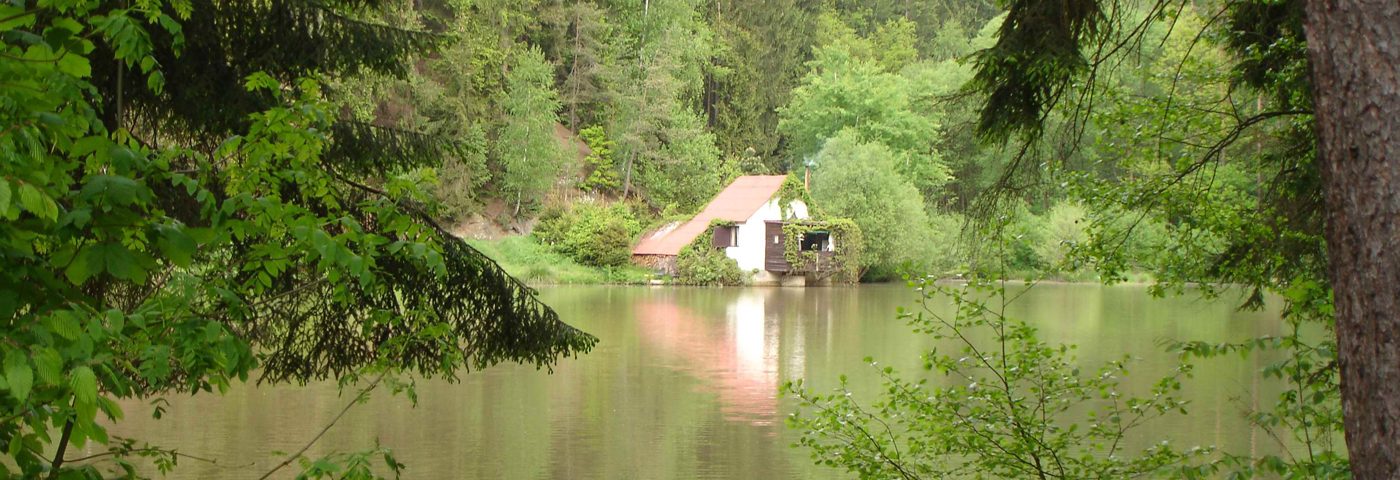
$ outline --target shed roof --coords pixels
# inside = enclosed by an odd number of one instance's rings
[[[773,197],[779,190],[787,177],[783,175],[755,175],[739,177],[710,201],[700,213],[680,226],[669,230],[664,228],[647,235],[633,250],[633,255],[676,255],[687,245],[706,230],[711,222],[716,219],[737,222],[744,222]]]

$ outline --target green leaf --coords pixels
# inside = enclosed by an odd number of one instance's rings
[[[92,209],[89,207],[78,207],[66,212],[60,217],[59,224],[61,226],[71,225],[78,228],[84,228],[92,221]]]
[[[182,230],[199,244],[207,244],[213,242],[217,237],[217,232],[210,228],[194,228],[186,227]]]
[[[39,121],[51,127],[62,127],[66,122],[64,118],[51,112],[39,112],[37,115]]]
[[[80,285],[105,269],[105,248],[101,245],[90,245],[83,248],[65,270],[65,276],[73,284]]]
[[[231,155],[242,145],[243,137],[235,135],[225,139],[216,149],[214,155],[217,157],[223,157]]]
[[[85,184],[80,191],[79,198],[90,201],[99,198],[110,204],[119,205],[129,205],[140,201],[144,202],[151,198],[150,191],[145,186],[133,179],[121,176],[105,175],[95,175],[88,178]]]
[[[99,408],[109,419],[116,420],[120,420],[125,415],[119,404],[105,397],[98,397],[96,401]]]
[[[161,93],[165,85],[165,80],[161,71],[156,70],[149,73],[147,80],[147,85],[150,90],[155,93]]]
[[[58,310],[50,319],[50,327],[55,333],[64,338],[70,340],[75,340],[81,333],[81,326],[76,316],[73,312],[66,310]]]
[[[97,386],[96,377],[93,371],[87,366],[79,366],[73,370],[71,385],[76,401],[81,404],[95,405],[97,397]]]
[[[52,21],[52,28],[58,28],[66,30],[74,34],[77,34],[82,32],[84,28],[82,24],[72,18],[66,17],[62,17]]]
[[[73,146],[70,152],[74,157],[82,157],[92,153],[102,152],[105,153],[110,150],[111,140],[103,136],[97,135],[82,138],[74,142]]]
[[[128,167],[133,165],[138,159],[138,154],[129,148],[115,143],[109,150],[110,159],[113,165],[119,167]]]
[[[88,59],[80,55],[69,53],[60,57],[57,63],[59,71],[77,78],[86,78],[91,76],[91,67]]]
[[[38,45],[44,42],[42,37],[26,30],[11,30],[6,32],[14,38],[12,44],[27,45]],[[27,60],[33,60],[42,62],[46,62],[51,59],[53,54],[46,44],[43,49],[37,48],[30,48],[24,53],[23,58]]]
[[[10,458],[16,458],[23,449],[23,443],[24,435],[13,435],[7,447],[7,452]]]
[[[46,210],[44,206],[44,201],[45,195],[33,186],[27,183],[21,183],[19,191],[19,195],[22,207],[26,210],[38,216],[42,216],[41,213]]]
[[[245,86],[246,90],[252,92],[261,90],[272,91],[277,91],[280,87],[280,83],[275,79],[266,73],[259,71],[249,75],[245,79]]]
[[[57,203],[51,198],[46,195],[43,198],[43,211],[38,215],[42,218],[52,221],[56,221],[60,212]]]
[[[0,3],[0,19],[8,19],[0,23],[0,31],[4,31],[31,26],[37,17],[34,13],[24,14],[25,9],[22,3],[18,6],[5,3]]]
[[[48,46],[55,51],[63,50],[66,44],[72,37],[74,32],[63,28],[58,28],[50,27],[44,31],[43,37]]]
[[[183,228],[175,227],[161,228],[161,236],[158,241],[158,247],[165,256],[173,263],[182,267],[190,266],[196,247],[195,240],[185,232]]]
[[[9,186],[9,182],[3,179],[0,179],[0,216],[2,216],[8,211],[12,195],[11,187]]]
[[[119,310],[113,309],[107,311],[105,315],[107,322],[107,327],[110,331],[118,333],[122,332],[125,327],[126,319],[125,315]]]
[[[12,350],[6,354],[4,361],[4,372],[9,385],[9,390],[13,396],[22,402],[27,400],[33,384],[33,373],[24,354],[19,351]]]
[[[58,352],[51,348],[44,348],[33,356],[34,367],[38,374],[38,379],[45,384],[57,385],[62,378],[62,370],[63,362],[62,358]]]
[[[115,277],[137,283],[144,282],[147,272],[138,264],[136,256],[122,245],[109,244],[105,255],[107,271]]]

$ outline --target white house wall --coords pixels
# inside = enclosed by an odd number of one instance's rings
[[[764,271],[766,243],[772,240],[765,238],[765,222],[783,220],[781,208],[777,199],[770,199],[746,221],[738,226],[738,246],[725,248],[725,252],[727,256],[734,259],[742,271],[750,272],[758,269],[761,277],[768,272]],[[794,201],[790,203],[792,218],[803,219],[808,218],[808,209],[804,202]]]

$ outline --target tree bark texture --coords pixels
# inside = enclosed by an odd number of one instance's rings
[[[1400,3],[1395,0],[1308,0],[1305,25],[1312,70],[1319,159],[1328,214],[1326,236],[1329,252],[1329,274],[1334,291],[1346,438],[1354,476],[1360,479],[1400,479]]]

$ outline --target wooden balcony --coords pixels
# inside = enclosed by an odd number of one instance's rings
[[[784,222],[769,221],[766,225],[765,258],[765,270],[776,273],[789,274],[803,274],[833,272],[839,269],[835,252],[824,248],[829,245],[830,238],[807,246],[807,242],[803,242],[804,246],[814,247],[815,249],[803,252],[803,257],[811,257],[810,253],[816,253],[815,258],[810,258],[798,265],[794,265],[787,260],[784,254],[784,248],[786,244],[782,227]]]

